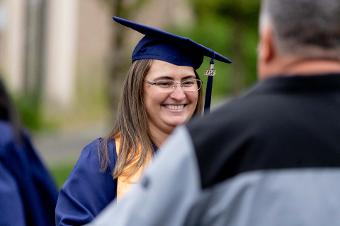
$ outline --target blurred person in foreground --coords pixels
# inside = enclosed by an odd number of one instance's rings
[[[0,77],[0,226],[46,226],[54,224],[54,210],[57,199],[57,189],[54,182],[49,173],[37,154],[26,131],[23,130],[20,126],[15,112],[14,107],[2,81]]]
[[[90,226],[160,226],[174,225],[211,226],[265,226],[302,225],[307,226],[340,225],[340,30],[340,0],[263,0],[262,5],[260,23],[260,39],[258,47],[258,76],[260,81],[246,93],[204,117],[191,121],[185,126],[179,127],[160,150],[159,155],[146,171],[141,183],[136,186],[116,205],[111,204]]]
[[[105,138],[98,138],[85,147],[81,153],[80,157],[69,177],[60,192],[56,208],[56,225],[79,225],[91,222],[112,200],[120,200],[131,186],[139,180],[145,166],[149,163],[159,147],[170,134],[176,126],[183,124],[202,111],[202,83],[196,71],[202,64],[204,55],[226,63],[230,63],[229,59],[208,48],[186,38],[169,33],[158,29],[133,22],[122,18],[114,17],[114,21],[141,33],[145,35],[134,48],[132,56],[132,64],[123,85],[123,90],[116,120],[111,133]]]

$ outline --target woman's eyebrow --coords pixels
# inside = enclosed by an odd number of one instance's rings
[[[196,75],[194,74],[190,75],[188,75],[182,78],[183,81],[185,79],[196,78]]]
[[[166,75],[162,75],[164,76],[159,76],[159,77],[152,79],[154,80],[167,79],[171,80],[175,80],[172,76]],[[189,79],[192,78],[196,78],[196,75],[194,74],[190,75],[188,75],[184,77],[181,78],[181,80]]]
[[[164,76],[160,76],[153,79],[155,80],[159,80],[164,79],[174,80],[173,77],[165,75]]]

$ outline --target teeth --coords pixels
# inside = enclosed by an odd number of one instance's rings
[[[184,106],[185,105],[166,105],[167,108],[174,111],[179,111],[183,110]]]

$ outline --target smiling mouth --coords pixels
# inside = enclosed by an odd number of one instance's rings
[[[163,106],[171,111],[176,112],[181,112],[183,110],[186,105],[187,104],[175,104],[177,105],[173,104],[166,104],[168,105],[163,105]]]

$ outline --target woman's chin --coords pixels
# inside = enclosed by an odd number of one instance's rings
[[[187,122],[187,117],[175,117],[177,118],[173,118],[167,121],[167,124],[172,127],[175,127],[183,124]]]

